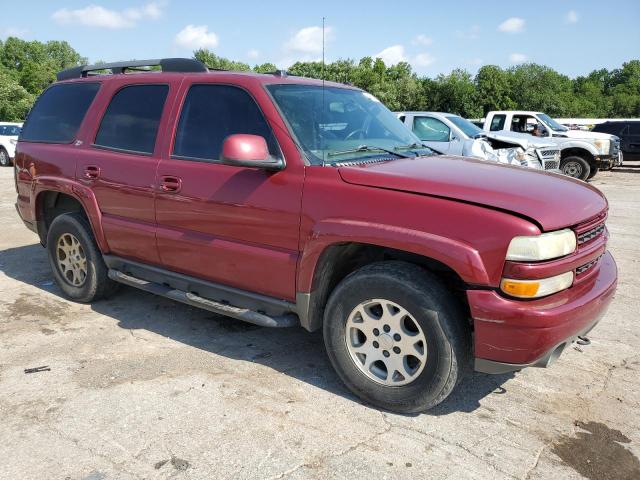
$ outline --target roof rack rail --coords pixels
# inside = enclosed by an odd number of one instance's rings
[[[160,66],[163,72],[179,72],[183,73],[194,72],[208,72],[207,67],[201,62],[195,59],[183,58],[167,58],[163,59],[138,60],[110,63],[91,65],[84,65],[63,70],[57,73],[57,79],[59,81],[87,77],[92,72],[104,70],[111,70],[112,74],[122,74],[129,70],[135,70],[141,67]]]
[[[280,69],[270,72],[267,73],[275,76],[286,77],[290,75],[286,70],[282,69]]]

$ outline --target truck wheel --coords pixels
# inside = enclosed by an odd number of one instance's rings
[[[87,303],[106,297],[116,290],[117,284],[108,278],[107,274],[108,270],[93,237],[91,228],[86,218],[81,213],[67,213],[59,216],[54,219],[49,229],[47,237],[47,250],[54,277],[56,282],[66,296],[75,301]]]
[[[561,169],[562,173],[568,176],[582,180],[586,180],[589,176],[590,172],[590,167],[587,161],[580,157],[576,156],[569,156],[561,161]]]
[[[420,412],[433,407],[446,399],[470,365],[470,331],[465,327],[466,316],[454,297],[434,276],[415,265],[403,262],[390,261],[370,264],[347,276],[331,294],[325,312],[323,330],[325,344],[330,361],[340,377],[350,390],[367,402],[384,409],[401,413]]]
[[[591,179],[592,178],[597,174],[599,170],[598,167],[591,167],[590,172],[587,178],[587,179]],[[609,169],[610,171],[610,168]]]
[[[4,147],[0,147],[0,166],[4,166],[3,167],[11,165],[11,161],[8,153]]]

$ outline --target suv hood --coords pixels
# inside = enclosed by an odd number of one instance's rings
[[[539,224],[545,232],[576,225],[596,216],[607,208],[607,201],[600,191],[581,181],[562,176],[514,166],[498,164],[464,157],[434,156],[395,160],[379,163],[339,167],[339,173],[344,182],[353,184],[447,198],[512,212],[530,219]]]

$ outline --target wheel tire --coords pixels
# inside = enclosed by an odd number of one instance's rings
[[[4,167],[11,166],[11,160],[6,149],[4,147],[0,147],[0,166]]]
[[[598,173],[599,169],[598,167],[592,167],[588,176],[587,179],[588,180],[592,178]],[[609,168],[605,170],[611,170],[611,168]]]
[[[347,276],[335,289],[330,296],[325,312],[323,330],[326,350],[333,367],[349,389],[366,402],[386,410],[401,413],[422,412],[442,402],[448,396],[470,367],[471,348],[470,331],[466,326],[466,316],[460,304],[435,276],[415,265],[403,262],[390,261],[370,264]],[[351,341],[347,329],[347,322],[355,307],[371,299],[385,299],[394,303],[406,310],[422,331],[426,340],[426,360],[422,369],[410,383],[399,386],[389,386],[375,381],[368,376],[352,357],[347,344]]]
[[[582,158],[577,156],[570,156],[565,158],[561,162],[561,168],[562,173],[573,178],[576,178],[584,181],[590,176],[591,168],[588,162]]]
[[[116,291],[118,284],[110,279],[107,274],[108,270],[103,260],[102,255],[95,242],[90,225],[85,216],[79,213],[68,213],[57,216],[52,222],[47,235],[47,247],[48,255],[55,281],[66,296],[70,299],[78,302],[87,303],[107,297]],[[63,271],[59,261],[59,255],[63,255],[59,243],[63,237],[67,239],[76,239],[79,245],[78,249],[85,258],[85,276],[81,284],[75,285],[70,281]]]

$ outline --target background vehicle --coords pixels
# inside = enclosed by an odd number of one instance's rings
[[[0,122],[0,166],[10,166],[14,158],[17,141],[23,123],[14,123]]]
[[[485,132],[469,121],[459,116],[453,114],[436,112],[399,112],[398,117],[409,128],[428,146],[444,154],[469,156],[506,163],[511,163],[550,171],[559,172],[560,157],[559,150],[553,143],[527,135],[510,132]]]
[[[302,326],[311,331],[322,329],[327,353],[338,375],[356,395],[382,408],[402,412],[423,411],[443,401],[463,377],[474,357],[475,370],[496,373],[549,364],[577,337],[595,327],[613,297],[617,280],[616,264],[607,250],[607,201],[598,190],[574,179],[466,158],[435,155],[374,96],[351,86],[295,77],[234,72],[209,72],[201,62],[187,59],[165,59],[79,67],[63,71],[35,103],[21,133],[16,160],[17,209],[26,226],[36,231],[47,250],[54,278],[66,296],[86,303],[108,296],[121,283],[221,314],[266,327]],[[124,72],[158,63],[161,73]],[[112,75],[93,75],[108,68]]]
[[[635,121],[627,120],[609,121],[593,126],[592,132],[604,133],[614,135],[620,138],[620,148],[621,152],[627,160],[640,160],[640,120]]]
[[[571,130],[557,122],[544,113],[528,111],[492,111],[487,114],[483,128],[486,132],[508,130],[520,133],[531,133],[535,125],[539,127],[540,134],[560,147],[561,151],[561,160],[560,169],[566,175],[585,180],[593,177],[599,169],[609,169],[616,165],[621,163],[619,139],[613,135],[576,130]]]

